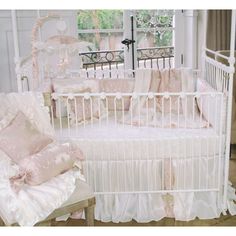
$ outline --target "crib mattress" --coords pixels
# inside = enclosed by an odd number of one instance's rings
[[[105,121],[101,122],[97,121],[92,124],[82,125],[68,129],[67,119],[64,119],[62,123],[62,129],[59,129],[58,120],[55,124],[57,137],[63,141],[71,139],[77,142],[86,155],[87,159],[118,160],[148,159],[171,158],[182,158],[205,157],[219,155],[221,147],[220,143],[223,145],[224,135],[220,136],[215,132],[213,128],[197,129],[186,129],[143,127],[137,127],[129,125],[115,124],[114,120]]]

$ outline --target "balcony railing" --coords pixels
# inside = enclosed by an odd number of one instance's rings
[[[100,69],[109,68],[109,69],[116,68],[124,66],[124,50],[105,50],[101,51],[96,51],[86,52],[80,53],[83,63],[83,67],[86,69],[92,68],[96,70],[96,69]],[[165,68],[168,63],[168,68],[173,66],[174,51],[174,47],[151,47],[149,48],[138,48],[137,53],[138,67],[151,68]]]
[[[97,69],[99,66],[102,70],[105,65],[107,68],[107,65],[110,70],[114,65],[117,69],[119,64],[123,64],[124,62],[124,51],[122,50],[106,50],[102,51],[96,51],[86,52],[80,53],[80,56],[82,56],[83,66],[85,69],[92,68]]]
[[[153,67],[162,68],[166,68],[166,64],[168,63],[168,68],[172,67],[173,60],[174,56],[174,47],[152,47],[150,48],[141,48],[137,49],[137,53],[138,67],[142,67],[147,68],[145,67],[155,68]]]

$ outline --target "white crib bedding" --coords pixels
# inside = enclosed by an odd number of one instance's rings
[[[43,220],[55,210],[68,200],[71,195],[76,187],[75,182],[77,178],[80,178],[81,174],[77,171],[70,170],[62,174],[57,176],[46,182],[40,185],[34,186],[25,185],[18,193],[15,193],[11,187],[9,180],[8,174],[8,170],[10,167],[3,166],[1,162],[0,191],[0,216],[3,220],[6,225],[17,223],[21,226],[33,226],[38,222]]]
[[[64,119],[62,123],[62,129],[59,129],[58,119],[55,123],[57,137],[64,141],[68,139],[72,139],[77,142],[84,153],[87,159],[94,160],[125,160],[142,159],[175,158],[180,157],[184,158],[205,157],[219,155],[220,145],[221,142],[223,146],[224,135],[220,136],[215,132],[213,128],[193,129],[176,129],[145,127],[133,127],[130,125],[115,124],[114,120],[104,121],[100,124],[98,120],[92,124],[82,125],[68,129],[67,119]],[[93,153],[95,149],[97,154]],[[146,155],[148,149],[148,156]]]

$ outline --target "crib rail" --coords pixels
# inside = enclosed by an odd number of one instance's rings
[[[218,91],[226,93],[229,91],[229,85],[230,73],[232,73],[232,68],[227,64],[221,62],[225,60],[228,64],[229,57],[227,57],[223,55],[213,51],[206,49],[206,53],[209,55],[204,55],[203,66],[204,70],[203,71],[203,77],[212,87]]]
[[[151,193],[191,192],[206,191],[219,191],[221,184],[222,163],[225,135],[224,118],[218,114],[224,114],[225,104],[225,95],[221,92],[212,92],[196,93],[77,93],[72,94],[62,93],[52,93],[52,105],[50,109],[52,124],[59,138],[63,140],[72,139],[78,143],[85,155],[84,169],[87,180],[97,194]]]

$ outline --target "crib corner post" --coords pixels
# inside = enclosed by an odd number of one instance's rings
[[[234,69],[232,69],[229,74],[229,88],[228,99],[227,116],[226,141],[226,147],[224,173],[223,200],[223,208],[226,212],[227,208],[227,202],[228,188],[229,168],[230,152],[231,132],[232,105],[233,89],[233,83]],[[234,57],[235,43],[235,36],[236,16],[236,11],[232,9],[231,26],[231,32],[230,51],[230,55],[229,59],[230,67],[234,68],[235,59],[232,57]]]

